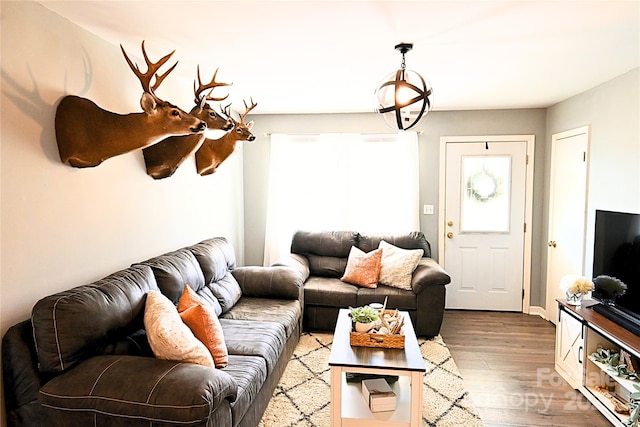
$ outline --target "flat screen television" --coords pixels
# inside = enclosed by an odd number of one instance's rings
[[[595,223],[593,267],[593,277],[605,275],[617,278],[627,285],[627,292],[616,300],[614,305],[600,304],[593,306],[594,310],[640,336],[640,214],[600,210],[596,210]],[[593,298],[603,302],[608,297],[596,286],[593,292]]]

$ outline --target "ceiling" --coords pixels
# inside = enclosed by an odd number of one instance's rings
[[[174,49],[180,63],[169,79],[183,79],[190,92],[198,63],[206,80],[219,67],[218,80],[232,82],[229,93],[236,109],[250,96],[259,104],[251,113],[324,113],[373,111],[373,91],[384,76],[400,67],[401,55],[393,47],[400,42],[413,42],[415,48],[405,56],[407,68],[421,73],[433,86],[433,110],[538,108],[552,105],[640,66],[640,1],[345,1],[42,1],[42,5],[118,47],[121,43],[132,58],[140,58],[140,44],[143,39],[150,58],[154,60]]]

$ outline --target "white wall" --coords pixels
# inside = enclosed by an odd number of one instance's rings
[[[551,107],[547,110],[547,139],[551,140],[553,134],[586,125],[591,125],[590,157],[587,204],[587,230],[585,262],[587,278],[591,275],[593,258],[593,240],[595,216],[595,209],[640,213],[640,68],[636,68],[618,77]],[[549,193],[549,176],[550,150],[546,154],[545,217],[544,232],[547,236],[548,222],[546,216]],[[543,247],[543,259],[546,266],[546,249]],[[546,286],[542,289],[546,292]]]
[[[4,2],[0,4],[2,17],[1,37],[1,199],[0,328],[3,335],[13,323],[29,318],[32,306],[41,297],[95,280],[138,261],[214,236],[225,236],[233,243],[241,264],[243,251],[242,152],[235,153],[212,175],[202,178],[196,173],[194,160],[189,158],[172,177],[157,181],[147,176],[141,151],[112,158],[95,168],[77,169],[62,164],[59,159],[54,131],[54,117],[56,104],[64,94],[75,94],[92,100],[107,110],[120,113],[140,112],[139,100],[142,92],[139,82],[127,65],[118,46],[111,45],[33,2]],[[189,110],[193,101],[192,87],[173,87],[170,75],[157,92],[161,96]],[[147,51],[153,61],[172,50],[174,46],[154,45],[153,40],[146,40]],[[144,64],[139,46],[124,46],[134,61]]]

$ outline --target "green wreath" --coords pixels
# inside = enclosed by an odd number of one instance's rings
[[[502,194],[502,181],[489,171],[484,169],[477,172],[470,176],[467,181],[467,192],[472,199],[482,203],[488,202]]]

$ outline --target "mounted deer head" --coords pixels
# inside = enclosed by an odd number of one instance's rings
[[[144,112],[124,115],[114,113],[104,110],[88,99],[72,96],[66,96],[60,102],[57,108],[55,120],[56,135],[61,161],[75,167],[94,167],[109,158],[147,147],[169,136],[202,133],[206,130],[206,123],[200,119],[157,97],[154,92],[177,64],[173,65],[168,71],[161,75],[157,74],[159,68],[167,62],[174,52],[168,54],[155,63],[151,62],[146,53],[143,40],[142,50],[148,69],[146,73],[141,72],[138,66],[133,64],[122,47],[121,49],[129,66],[140,81],[143,91],[140,104]],[[154,77],[156,82],[151,87],[151,82]]]
[[[162,179],[172,176],[180,165],[201,146],[205,138],[204,134],[195,134],[197,135],[177,136],[170,137],[142,150],[143,152],[147,173],[154,179]],[[190,112],[190,114],[206,122],[209,129],[228,131],[233,128],[234,124],[230,119],[218,113],[209,105],[206,101],[221,101],[229,97],[212,97],[211,94],[216,87],[227,86],[231,84],[216,82],[217,68],[210,83],[203,85],[198,65],[197,74],[198,81],[194,85],[195,105]]]
[[[196,165],[198,173],[202,176],[214,173],[219,165],[233,153],[239,141],[254,141],[255,137],[250,131],[253,126],[253,120],[245,124],[245,119],[248,113],[258,105],[251,100],[252,106],[248,107],[244,100],[245,112],[239,116],[239,121],[235,121],[228,110],[229,106],[224,111],[227,115],[234,123],[234,129],[221,138],[216,140],[210,139],[205,139],[202,145],[196,153]]]

